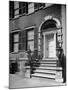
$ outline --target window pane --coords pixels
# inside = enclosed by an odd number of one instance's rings
[[[14,45],[14,52],[18,52],[18,43],[17,43],[15,44]]]
[[[19,8],[22,8],[23,6],[23,2],[19,2]]]
[[[19,3],[20,2],[16,1],[14,3],[14,9],[20,8],[19,7]]]
[[[28,34],[28,40],[34,39],[34,31],[29,31]]]
[[[39,8],[39,4],[37,3],[35,3],[34,6],[35,9],[38,9]]]
[[[19,34],[14,34],[14,42],[18,42],[19,40]]]
[[[34,51],[34,41],[28,41],[28,49],[29,47],[31,51]]]
[[[28,12],[29,14],[34,12],[34,7],[32,7],[28,9]]]
[[[18,15],[19,13],[19,9],[15,10],[15,15]]]
[[[24,7],[20,9],[19,10],[19,14],[25,14],[26,12],[26,8]]]

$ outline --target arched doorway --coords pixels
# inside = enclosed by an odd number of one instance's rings
[[[43,59],[48,58],[56,58],[56,35],[58,27],[57,26],[57,22],[55,20],[51,19],[48,19],[50,20],[46,20],[42,25],[41,28],[41,32],[43,36],[42,41],[43,39]]]

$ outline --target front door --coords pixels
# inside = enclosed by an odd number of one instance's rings
[[[50,34],[48,40],[48,57],[55,57],[55,45],[54,34]]]
[[[52,58],[56,57],[56,38],[54,33],[52,33],[46,34],[45,32],[45,40],[44,45],[45,47],[44,54],[45,52],[44,56],[45,54],[45,58]]]

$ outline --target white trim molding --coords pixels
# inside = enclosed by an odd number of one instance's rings
[[[44,18],[45,20],[46,21],[53,18],[52,17],[52,16],[49,15]]]
[[[48,20],[52,20],[56,21],[56,27],[59,28],[61,27],[61,24],[58,18],[56,18],[50,15],[49,15],[45,17],[44,18],[44,22],[43,20],[39,27],[39,32],[41,32],[41,26]]]
[[[56,27],[59,28],[61,26],[60,21],[56,18],[50,15],[49,15],[44,18],[46,22],[48,20],[49,20],[53,19],[52,20],[56,21]]]
[[[46,37],[45,36],[49,34],[54,34],[55,46],[55,51],[56,49],[56,31],[50,31],[48,32],[43,32],[43,59],[44,61],[47,57],[46,56],[46,48],[45,50],[46,44]],[[52,57],[56,59],[58,57],[54,56],[56,57]],[[56,56],[56,51],[55,54]],[[49,57],[48,56],[48,58],[49,58]]]
[[[14,29],[16,30],[11,30],[10,33],[13,33],[21,31],[20,29]]]
[[[36,26],[35,25],[33,26],[26,27],[23,29],[27,30],[25,29],[35,28]]]

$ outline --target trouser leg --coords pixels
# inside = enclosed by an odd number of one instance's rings
[[[63,83],[67,82],[66,81],[66,71],[65,67],[62,71]]]

